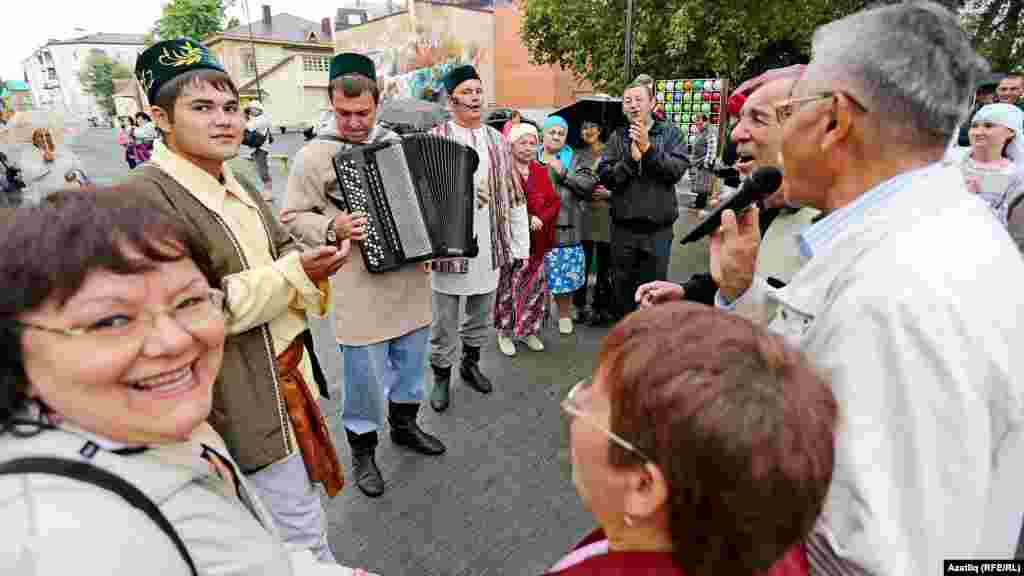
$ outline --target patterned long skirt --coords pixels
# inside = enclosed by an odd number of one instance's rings
[[[545,257],[548,279],[548,286],[551,293],[557,295],[573,293],[585,284],[585,252],[581,244],[567,246],[557,247],[548,252]]]
[[[501,335],[513,338],[524,338],[539,331],[548,308],[547,303],[548,290],[543,256],[532,256],[527,260],[518,260],[501,268],[499,272],[499,282],[496,293],[495,304],[495,327]]]

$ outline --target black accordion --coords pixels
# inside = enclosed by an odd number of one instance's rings
[[[367,215],[367,234],[360,246],[366,268],[373,274],[396,269],[406,264],[440,258],[475,257],[479,250],[473,227],[475,194],[474,175],[480,160],[475,150],[444,137],[421,133],[403,137],[399,140],[369,144],[340,151],[332,160],[339,185],[340,198],[327,195],[338,208],[350,213],[361,212]]]

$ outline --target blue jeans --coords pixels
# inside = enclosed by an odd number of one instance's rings
[[[424,396],[427,346],[430,333],[429,327],[424,327],[403,336],[375,344],[363,346],[341,346],[344,362],[344,400],[342,416],[344,428],[357,434],[364,434],[382,428],[384,421],[384,400],[386,396],[390,402],[419,404]]]

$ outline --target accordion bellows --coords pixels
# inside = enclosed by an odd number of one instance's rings
[[[480,160],[475,150],[445,137],[428,134],[405,135],[401,140],[370,144],[341,151],[332,160],[338,180],[340,197],[327,196],[340,209],[350,213],[361,212],[367,215],[367,237],[360,245],[366,269],[373,274],[397,269],[405,264],[443,258],[472,258],[478,254],[478,246],[473,226],[475,196],[474,175]]]

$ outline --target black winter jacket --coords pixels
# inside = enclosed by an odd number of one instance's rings
[[[610,137],[599,164],[598,171],[600,182],[612,192],[611,213],[614,222],[657,227],[669,226],[677,219],[677,202],[675,186],[689,167],[690,163],[681,131],[674,125],[656,119],[649,132],[651,145],[639,162],[634,161],[630,153],[631,141],[628,127],[618,128]]]

